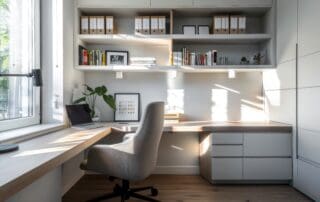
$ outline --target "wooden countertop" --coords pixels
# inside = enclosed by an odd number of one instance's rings
[[[83,131],[71,128],[66,129],[19,143],[19,150],[14,152],[4,154],[0,154],[0,202],[8,198],[15,193],[19,191],[34,181],[78,154],[111,133],[111,127],[102,128],[91,130]]]
[[[0,154],[0,201],[8,198],[48,172],[67,161],[89,147],[108,135],[114,130],[124,132],[133,132],[138,128],[138,123],[125,124],[117,123],[105,123],[105,127],[91,130],[81,130],[73,128],[66,129],[35,138],[19,143],[20,150],[5,154]],[[166,124],[164,127],[164,132],[231,132],[235,131],[240,132],[292,132],[292,126],[274,122],[266,123],[219,123],[204,121],[202,122],[184,122],[177,124]]]
[[[290,125],[280,123],[276,122],[258,122],[260,123],[255,122],[249,123],[251,122],[223,122],[201,121],[192,121],[188,122],[182,122],[175,124],[165,124],[164,128],[164,132],[292,132],[292,126]],[[111,124],[114,130],[117,130],[125,132],[135,132],[138,126],[138,123],[120,124],[122,123],[106,123],[107,125]]]

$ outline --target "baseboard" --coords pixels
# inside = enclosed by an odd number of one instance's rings
[[[199,166],[156,166],[156,168],[153,174],[163,174],[180,175],[199,175],[200,171]]]

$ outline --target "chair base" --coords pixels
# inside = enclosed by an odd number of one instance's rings
[[[110,193],[88,200],[88,202],[96,202],[100,201],[117,197],[119,197],[121,198],[121,202],[123,202],[131,197],[139,199],[146,201],[155,202],[160,202],[160,201],[147,196],[141,195],[135,192],[137,192],[146,190],[150,190],[151,192],[151,196],[157,196],[158,194],[158,190],[155,188],[151,186],[147,187],[135,188],[130,189],[129,182],[128,180],[122,180],[122,186],[121,186],[117,184],[115,186],[112,193]]]

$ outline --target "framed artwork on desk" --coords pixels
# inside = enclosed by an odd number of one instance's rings
[[[116,109],[114,116],[114,121],[117,122],[139,122],[140,120],[140,94],[138,93],[115,93],[114,96],[115,97]]]

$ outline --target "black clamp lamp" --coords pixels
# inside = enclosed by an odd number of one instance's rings
[[[37,87],[41,87],[42,85],[42,81],[41,70],[39,69],[33,69],[31,73],[25,74],[14,74],[0,73],[0,77],[28,77],[33,79],[33,86]],[[3,153],[4,153],[17,150],[20,147],[16,144],[0,144],[0,154]],[[40,114],[41,112],[41,105],[42,105],[41,91],[40,93]]]

